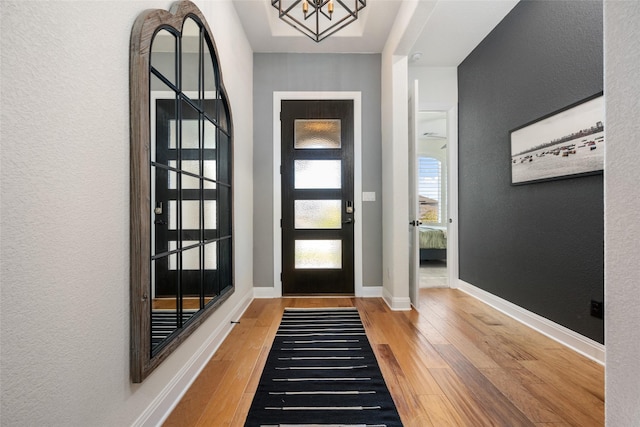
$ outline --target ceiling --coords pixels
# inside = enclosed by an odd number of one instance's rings
[[[360,13],[359,19],[323,41],[317,43],[297,31],[278,18],[278,11],[271,4],[271,0],[232,0],[254,52],[338,53],[382,53],[397,17],[400,21],[412,9],[414,18],[406,25],[405,40],[409,51],[400,53],[411,56],[417,52],[421,53],[420,60],[411,59],[410,66],[458,66],[515,5],[519,0],[368,0],[366,6]],[[342,0],[349,5],[355,0]]]

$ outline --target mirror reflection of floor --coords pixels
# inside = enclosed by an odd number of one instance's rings
[[[173,298],[153,298],[153,309],[175,309],[176,305],[176,300]],[[200,299],[197,297],[183,297],[183,309],[199,309],[200,305]],[[205,304],[211,301],[212,297],[205,297]]]
[[[439,288],[448,287],[448,277],[446,260],[430,260],[428,261],[421,261],[419,271],[419,288]]]

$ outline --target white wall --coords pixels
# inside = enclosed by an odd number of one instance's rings
[[[640,419],[640,365],[637,360],[640,355],[640,264],[637,259],[640,248],[640,222],[638,218],[640,210],[640,168],[638,164],[638,136],[640,132],[640,51],[637,44],[640,39],[640,3],[635,1],[605,1],[604,9],[606,126],[605,187],[605,331],[606,357],[606,425],[611,426],[637,426]]]
[[[230,1],[207,2],[203,9],[215,37],[235,124],[235,203],[236,225],[236,264],[236,292],[228,301],[140,385],[131,384],[129,377],[129,142],[128,74],[130,29],[137,15],[146,8],[169,8],[171,1],[82,1],[62,2],[2,1],[1,139],[1,358],[1,425],[97,426],[130,426],[141,414],[160,401],[177,379],[177,373],[198,355],[203,343],[234,307],[238,307],[252,293],[252,53]]]
[[[410,84],[415,80],[419,80],[419,108],[421,111],[430,110],[447,110],[452,107],[457,105],[458,100],[457,71],[457,67],[438,67],[416,66],[410,64],[408,71]]]
[[[409,150],[408,141],[409,130],[408,123],[409,84],[408,79],[408,51],[414,44],[435,4],[434,2],[421,2],[417,0],[405,0],[401,5],[382,53],[381,92],[382,115],[381,120],[383,166],[382,164],[383,221],[383,296],[392,309],[410,310],[409,287],[409,267],[408,263],[409,247],[409,239],[408,154]]]

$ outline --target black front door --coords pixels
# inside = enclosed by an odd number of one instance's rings
[[[354,241],[353,124],[353,100],[292,100],[282,102],[281,108],[282,162],[282,273],[283,295],[305,294],[352,294],[354,290]]]

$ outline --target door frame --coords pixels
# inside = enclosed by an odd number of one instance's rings
[[[417,133],[419,108],[419,82],[416,78],[413,83],[413,87],[409,91],[408,119],[409,123],[409,166],[409,215],[407,222],[419,221],[419,194],[418,177],[419,173],[418,162],[418,137]],[[419,310],[420,264],[419,230],[418,225],[411,225],[409,230],[409,297],[411,305],[417,310]]]
[[[459,251],[458,232],[459,228],[458,223],[458,105],[437,103],[420,103],[418,111],[441,111],[447,113],[447,130],[448,134],[447,151],[447,198],[448,204],[447,208],[448,212],[447,251],[447,272],[449,288],[455,289],[459,288]]]
[[[273,91],[273,98],[273,206],[274,274],[273,278],[274,284],[274,297],[282,297],[282,283],[281,279],[282,267],[282,239],[280,221],[282,217],[281,212],[281,176],[280,172],[281,160],[281,127],[280,123],[281,101],[286,100],[352,100],[354,109],[354,164],[353,168],[354,180],[354,292],[356,297],[366,296],[362,280],[362,119],[361,92],[334,91],[322,92],[287,92]]]

